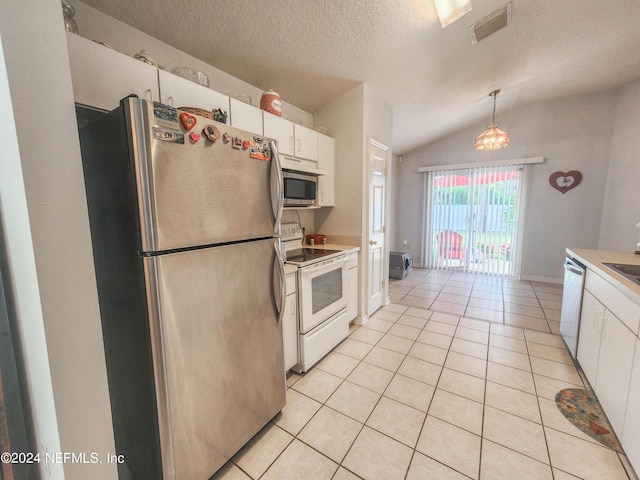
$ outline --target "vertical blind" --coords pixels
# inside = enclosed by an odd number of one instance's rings
[[[524,165],[493,165],[453,169],[443,168],[429,171],[426,186],[425,256],[427,267],[499,276],[513,276],[515,261],[517,255],[519,215],[523,188]]]

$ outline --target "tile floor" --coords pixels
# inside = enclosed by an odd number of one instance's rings
[[[212,478],[217,479],[337,480],[358,479],[456,480],[547,479],[563,480],[578,479],[637,480],[624,455],[617,454],[579,431],[562,416],[555,404],[555,394],[559,389],[584,386],[583,377],[573,364],[557,331],[561,286],[510,281],[428,270],[415,270],[407,278],[392,283],[392,303],[380,310],[362,327],[353,326],[350,336],[305,375],[289,374],[286,408]]]

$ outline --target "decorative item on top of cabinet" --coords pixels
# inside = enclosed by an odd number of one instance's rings
[[[159,84],[161,103],[176,107],[181,105],[186,106],[193,106],[211,112],[215,111],[219,109],[221,113],[228,115],[229,109],[229,97],[223,94],[211,89],[203,87],[183,78],[163,70],[158,70],[157,73]],[[226,124],[226,121],[218,118],[211,118]]]
[[[578,186],[582,180],[582,176],[581,172],[574,170],[568,172],[564,172],[558,171],[553,173],[549,178],[549,182],[552,187],[564,194],[568,191]]]
[[[260,108],[265,111],[277,116],[281,116],[282,112],[282,108],[281,99],[278,93],[274,92],[273,90],[269,89],[263,93],[260,102]]]
[[[62,7],[64,20],[65,30],[71,33],[78,34],[79,32],[78,26],[76,22],[73,18],[76,12],[74,7],[65,0],[62,0]]]
[[[191,81],[208,89],[209,85],[209,77],[204,73],[196,69],[189,67],[175,67],[171,69],[171,73]]]
[[[142,49],[142,50],[134,55],[133,58],[148,64],[152,66],[157,68],[158,64],[150,55],[146,50]]]

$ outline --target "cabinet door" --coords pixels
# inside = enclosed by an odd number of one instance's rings
[[[600,330],[604,313],[604,306],[586,289],[584,290],[577,355],[577,359],[581,366],[591,385],[595,388],[597,379],[598,363],[601,339]]]
[[[601,340],[596,384],[593,385],[602,406],[613,428],[618,436],[622,436],[623,432],[624,419],[627,405],[627,399],[636,339],[637,337],[616,317],[610,311],[606,310],[602,330],[602,340]]]
[[[278,146],[278,153],[284,155],[294,155],[294,130],[293,123],[285,119],[278,117],[267,112],[262,112],[263,118],[264,136],[277,140]]]
[[[302,158],[317,161],[318,159],[318,133],[315,131],[301,125],[294,124],[295,151],[294,156]]]
[[[638,407],[640,404],[640,340],[636,340],[635,351],[630,385],[624,427],[622,434],[622,445],[632,465],[636,471],[640,471],[640,410]]]
[[[285,372],[289,370],[298,363],[298,333],[297,310],[297,290],[296,285],[297,275],[294,273],[286,276],[286,290],[285,309],[282,322],[283,330],[284,360],[284,368]]]
[[[240,101],[234,98],[230,98],[230,121],[231,126],[253,133],[260,135],[263,135],[263,126],[262,111],[256,107]]]
[[[121,99],[133,93],[143,99],[155,101],[159,101],[158,84],[158,70],[150,65],[104,46],[71,33],[67,33],[67,41],[75,101],[81,104],[90,106],[105,110],[112,110],[118,107]]]
[[[347,312],[347,319],[349,322],[356,318],[358,314],[358,252],[354,253],[350,253],[348,257],[348,261],[347,265],[348,269],[348,282],[347,293],[348,297]]]
[[[322,134],[318,134],[318,168],[325,171],[327,173],[318,177],[319,189],[319,206],[335,206],[335,139]]]
[[[223,94],[202,86],[173,74],[163,70],[159,70],[158,73],[161,99],[161,103],[173,106],[177,108],[182,107],[194,107],[209,110],[214,110],[219,108],[228,113],[229,111],[229,97]]]

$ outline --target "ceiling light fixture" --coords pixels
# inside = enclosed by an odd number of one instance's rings
[[[488,129],[475,139],[475,150],[495,150],[505,148],[510,144],[510,138],[508,133],[498,128],[499,124],[495,122],[496,98],[500,90],[498,89],[488,94],[493,97],[494,102],[493,109],[492,121],[488,126],[487,124]]]
[[[443,29],[444,28],[460,18],[467,13],[472,10],[471,0],[434,0],[435,7]]]

